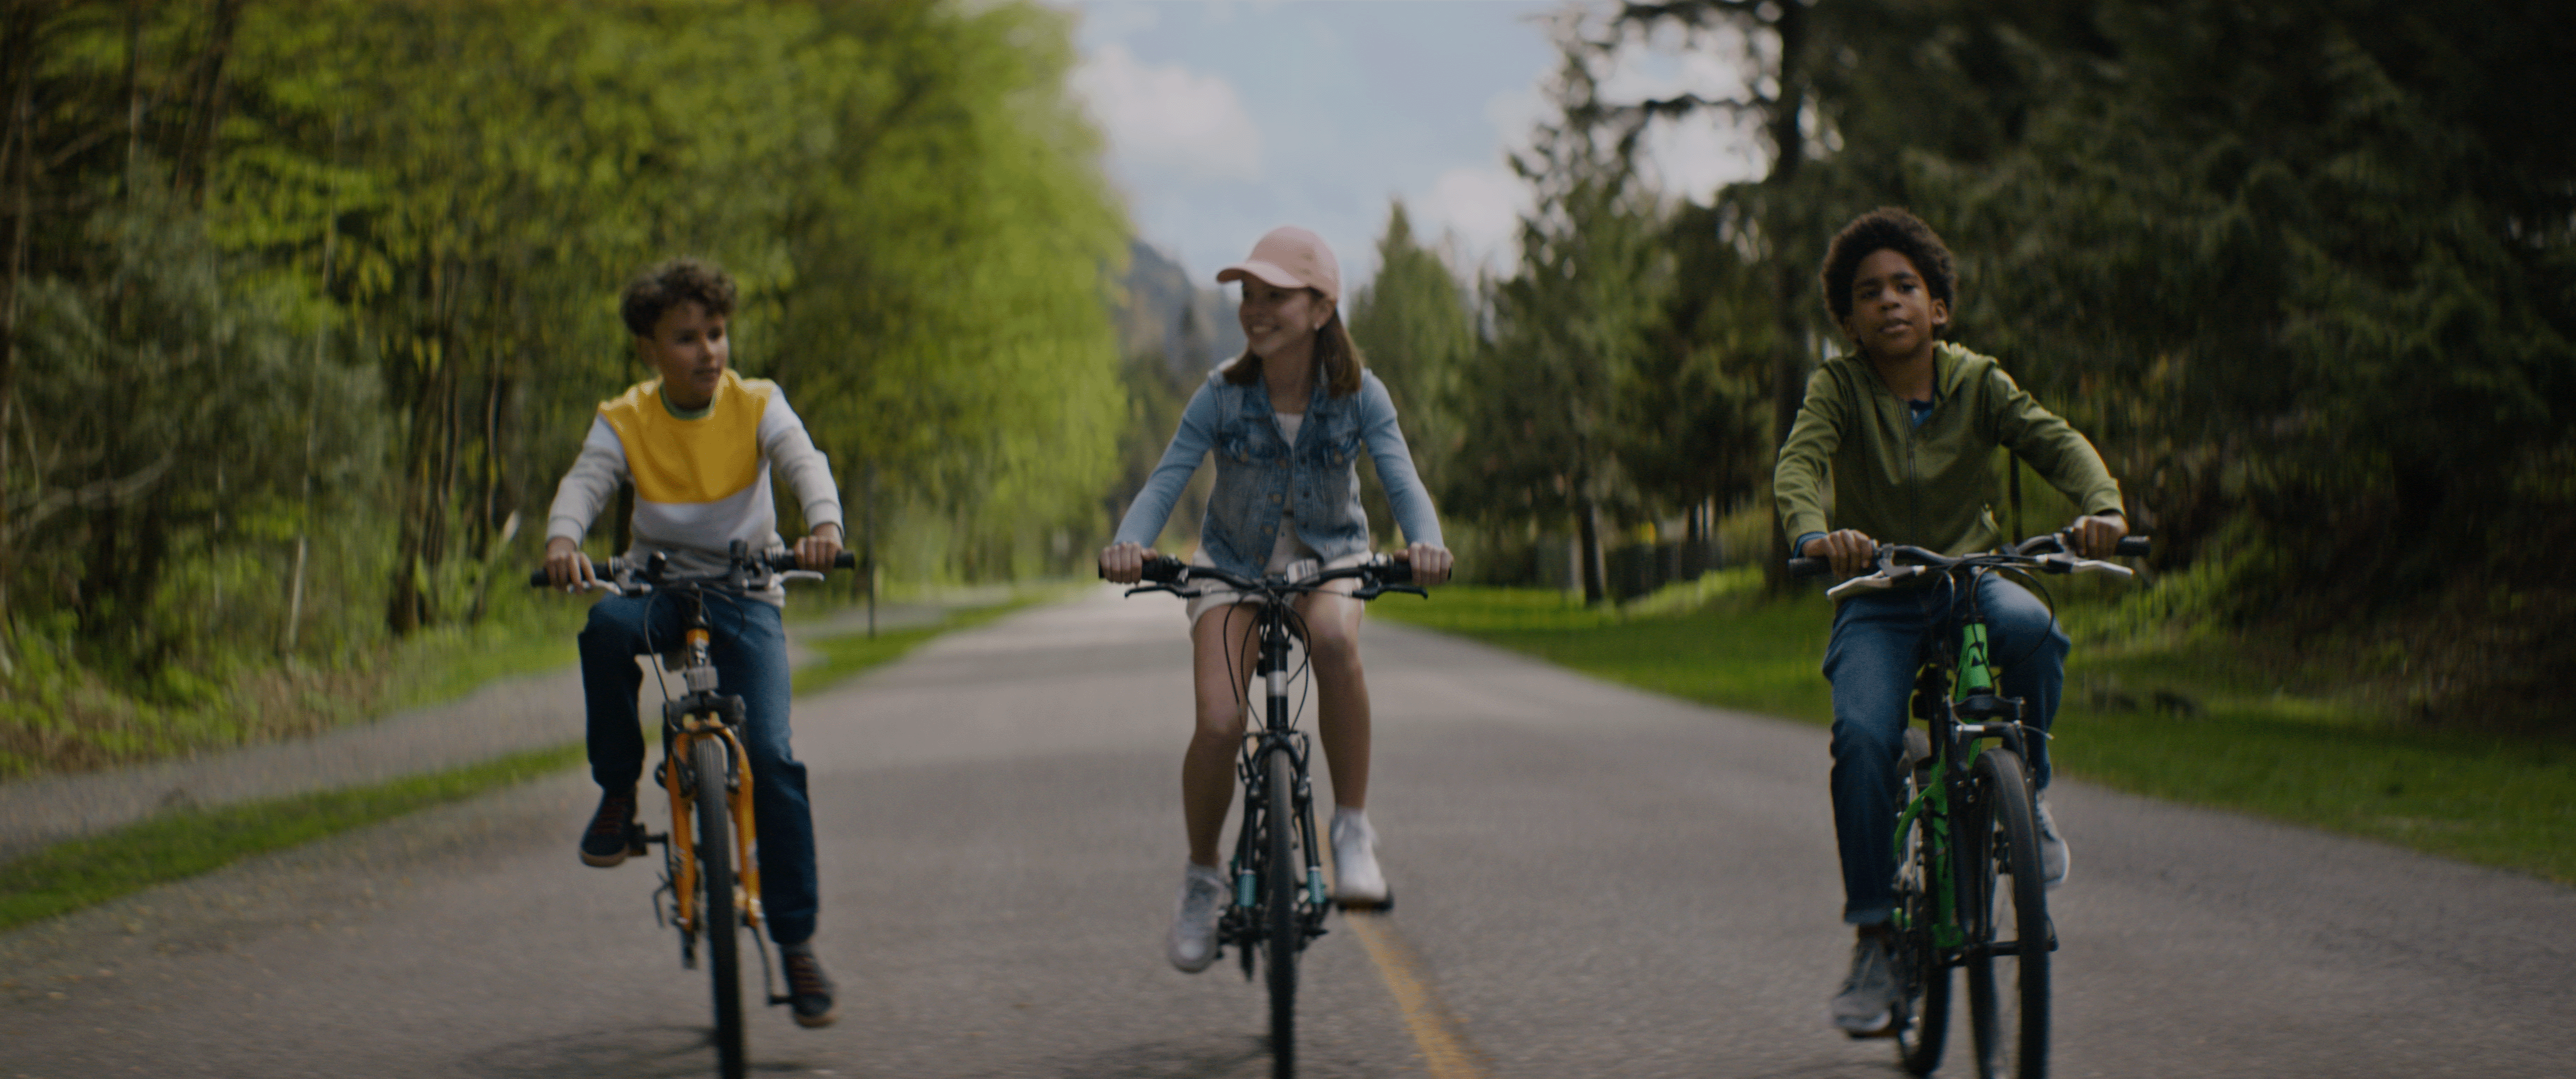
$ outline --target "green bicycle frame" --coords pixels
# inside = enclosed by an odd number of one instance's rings
[[[1965,933],[1958,918],[1953,867],[1949,852],[1951,818],[1947,776],[1951,766],[1946,724],[1935,723],[1935,733],[1943,736],[1932,739],[1933,775],[1943,777],[1943,781],[1926,784],[1901,812],[1893,838],[1895,860],[1901,866],[1905,860],[1904,842],[1909,829],[1919,818],[1927,823],[1921,839],[1932,871],[1928,883],[1934,894],[1936,924],[1931,927],[1936,946],[1953,949],[1965,941]],[[1950,701],[1955,705],[1976,694],[1992,694],[1996,675],[1989,663],[1989,642],[1984,622],[1973,619],[1963,624]],[[1914,928],[1903,924],[1907,912],[1900,910],[1895,914],[1901,928]]]

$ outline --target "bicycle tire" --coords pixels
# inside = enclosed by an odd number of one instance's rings
[[[1978,1072],[1985,1079],[2040,1079],[2046,1075],[2050,1017],[2051,929],[2046,909],[2032,792],[2020,757],[2007,749],[1989,749],[1977,758],[1973,775],[1978,794],[1963,839],[1961,894],[1965,898],[1970,951],[1966,967]]]
[[[720,1074],[726,1079],[742,1079],[747,1069],[739,971],[739,932],[741,919],[735,903],[735,875],[732,855],[733,823],[727,787],[728,755],[724,740],[705,736],[693,742],[690,757],[695,778],[696,854],[699,861],[700,915],[707,943]]]
[[[1297,904],[1303,889],[1295,843],[1294,791],[1295,777],[1289,752],[1276,748],[1266,755],[1264,866],[1261,876],[1265,941],[1275,1079],[1292,1079],[1295,1073],[1295,998],[1298,981],[1298,954],[1303,943],[1303,924]]]
[[[1933,888],[1937,879],[1930,860],[1946,855],[1923,841],[1931,820],[1920,814],[1907,825],[1897,887],[1898,908],[1906,920],[1894,943],[1904,997],[1900,1008],[1896,1038],[1900,1065],[1913,1076],[1928,1076],[1938,1068],[1946,1045],[1954,976],[1933,936],[1939,916]]]

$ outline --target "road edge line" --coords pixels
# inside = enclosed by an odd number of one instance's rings
[[[1458,1029],[1456,1019],[1420,972],[1415,952],[1377,914],[1352,915],[1346,914],[1344,920],[1378,969],[1417,1044],[1432,1079],[1488,1079],[1488,1075]]]

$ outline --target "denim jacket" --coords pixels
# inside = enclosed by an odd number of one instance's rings
[[[1260,574],[1274,546],[1284,509],[1292,508],[1298,537],[1325,561],[1369,550],[1370,535],[1355,465],[1363,448],[1372,456],[1398,523],[1409,542],[1442,543],[1434,507],[1415,470],[1387,390],[1376,376],[1363,370],[1361,391],[1345,397],[1331,397],[1319,377],[1293,447],[1283,439],[1265,383],[1229,384],[1222,368],[1212,373],[1188,403],[1174,437],[1121,522],[1114,541],[1152,546],[1203,454],[1213,449],[1217,473],[1201,533],[1201,549],[1218,568],[1246,577]]]

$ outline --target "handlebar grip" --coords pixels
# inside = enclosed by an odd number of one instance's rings
[[[1795,557],[1788,560],[1788,574],[1794,578],[1820,576],[1829,572],[1831,565],[1829,559],[1812,557]]]
[[[765,561],[771,570],[777,572],[787,572],[801,568],[796,555],[791,551],[780,551],[765,556]],[[857,561],[855,552],[845,549],[837,554],[830,568],[837,569],[846,569],[857,568]]]
[[[613,570],[609,562],[597,560],[591,560],[594,578],[605,581],[613,578]],[[541,568],[531,574],[528,582],[531,587],[551,587],[551,582],[547,571]]]
[[[1147,582],[1169,584],[1178,582],[1187,564],[1181,560],[1167,555],[1149,554],[1143,561],[1139,578]],[[1095,566],[1095,573],[1102,579],[1107,580],[1106,569]]]
[[[1413,569],[1408,561],[1390,559],[1375,566],[1373,575],[1380,586],[1409,585],[1414,581]]]
[[[2143,557],[2151,554],[2151,537],[2139,536],[2128,536],[2118,541],[2113,552],[2116,556],[2132,556]]]

